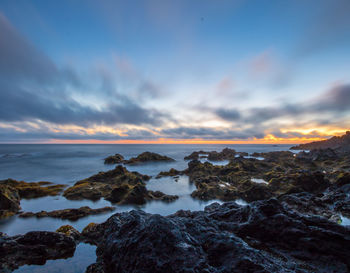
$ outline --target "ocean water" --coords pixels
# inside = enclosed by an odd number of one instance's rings
[[[54,231],[62,225],[69,224],[80,231],[91,222],[101,223],[116,212],[129,211],[133,209],[141,209],[147,212],[168,215],[180,210],[202,210],[206,206],[214,202],[221,202],[216,200],[206,202],[194,199],[189,195],[195,190],[195,186],[189,182],[188,176],[180,176],[178,180],[168,177],[157,179],[153,178],[161,171],[167,171],[171,168],[182,170],[186,168],[188,163],[183,158],[194,151],[220,151],[226,147],[234,149],[239,152],[247,152],[251,154],[255,152],[265,152],[287,150],[293,145],[161,145],[117,145],[113,144],[103,145],[42,145],[21,144],[17,145],[0,145],[0,180],[10,178],[28,182],[47,181],[71,186],[77,181],[90,176],[101,171],[111,170],[116,165],[104,165],[104,158],[115,153],[120,153],[127,159],[146,151],[154,152],[174,158],[175,162],[148,163],[131,166],[126,166],[128,170],[134,171],[153,176],[151,180],[147,182],[147,189],[152,190],[159,190],[165,193],[178,195],[179,199],[171,203],[166,203],[159,201],[152,201],[142,206],[123,206],[115,205],[116,211],[108,213],[86,217],[74,222],[70,221],[51,218],[20,218],[16,215],[6,220],[0,220],[0,231],[11,235],[22,234],[30,231],[41,230]],[[76,273],[85,271],[87,265],[95,262],[95,247],[80,243],[73,258],[62,260],[48,261],[45,265],[37,266],[23,266],[15,272],[71,272]],[[95,202],[87,200],[79,201],[70,201],[61,196],[57,196],[25,200],[21,200],[22,211],[35,212],[43,210],[55,210],[69,208],[78,208],[82,206],[88,206],[95,208],[106,206],[112,206],[110,202],[102,199]],[[215,164],[227,164],[227,161],[212,163]],[[85,257],[83,263],[81,257]]]

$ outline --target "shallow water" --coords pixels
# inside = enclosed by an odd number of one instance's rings
[[[268,184],[268,182],[263,179],[257,178],[251,178],[251,181],[255,183],[266,184]]]
[[[189,181],[187,176],[180,176],[177,180],[172,177],[154,178],[160,171],[167,171],[171,168],[182,170],[187,168],[187,162],[183,158],[194,151],[220,151],[226,147],[232,148],[239,152],[263,152],[288,150],[291,145],[281,145],[277,146],[267,145],[24,145],[0,145],[0,179],[12,178],[17,180],[32,181],[49,181],[62,184],[72,185],[77,181],[90,176],[98,172],[112,169],[116,165],[104,165],[103,159],[108,156],[119,152],[127,159],[146,151],[154,152],[166,155],[176,160],[175,162],[149,163],[127,166],[127,170],[134,171],[153,176],[147,183],[148,190],[159,190],[167,194],[177,195],[180,197],[175,202],[167,203],[159,201],[152,201],[142,206],[125,206],[115,205],[115,211],[97,215],[92,215],[73,222],[71,221],[52,218],[20,218],[16,216],[0,221],[0,231],[10,235],[21,234],[31,231],[39,230],[54,231],[62,225],[69,224],[80,231],[91,222],[99,223],[103,222],[114,213],[128,211],[135,209],[141,209],[147,212],[168,215],[180,210],[203,210],[205,206],[218,201],[214,200],[206,202],[194,199],[189,195],[195,190],[195,186]],[[95,261],[94,247],[80,243],[74,257],[66,260],[48,261],[44,266],[23,266],[17,272],[84,272],[87,266]],[[36,212],[43,210],[48,211],[69,208],[78,208],[82,206],[89,206],[93,209],[112,205],[107,201],[102,199],[96,202],[87,200],[77,201],[70,201],[61,196],[21,200],[22,210]],[[210,162],[210,163],[224,165],[229,161]],[[237,203],[244,205],[247,203],[238,201]],[[81,262],[80,255],[82,255],[84,262]],[[208,161],[204,157],[201,161]]]
[[[96,246],[90,245],[91,244],[80,243],[77,247],[73,257],[65,259],[52,260],[48,260],[44,265],[25,265],[14,271],[14,272],[19,273],[48,273],[46,272],[55,273],[80,273],[85,272],[85,270],[96,258],[95,250],[96,252]]]

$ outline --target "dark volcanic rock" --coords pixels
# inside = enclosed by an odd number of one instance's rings
[[[258,201],[246,206],[239,206],[232,202],[220,205],[216,203],[206,208],[204,212],[178,211],[175,215],[166,216],[154,215],[139,211],[116,214],[109,218],[105,223],[94,225],[90,232],[86,231],[86,237],[90,234],[98,245],[97,252],[97,263],[91,265],[88,272],[114,272],[293,272],[348,272],[350,268],[350,243],[349,228],[343,227],[328,221],[324,218],[304,216],[296,212],[292,212],[285,208],[275,199]]]
[[[128,160],[124,160],[124,164],[135,164],[147,162],[154,162],[163,161],[168,162],[175,161],[175,160],[169,157],[161,155],[156,153],[149,152],[145,152],[140,154],[136,157],[131,158]]]
[[[119,154],[115,154],[115,155],[108,156],[108,157],[104,159],[104,164],[115,164],[122,163],[124,161],[124,157],[123,156]]]
[[[25,218],[34,217],[40,218],[44,217],[48,217],[64,219],[74,221],[87,216],[92,215],[104,213],[112,211],[116,208],[112,207],[105,207],[96,209],[92,209],[88,206],[84,206],[76,209],[67,209],[51,211],[47,212],[48,211],[41,211],[36,213],[30,212],[24,212],[19,215],[19,217]]]
[[[25,264],[32,264],[43,265],[47,260],[56,259],[60,259],[72,257],[75,251],[76,245],[74,240],[71,236],[67,236],[61,233],[40,231],[36,231],[30,232],[24,235],[19,235],[11,237],[2,234],[0,238],[0,272],[9,272]]]
[[[8,217],[13,215],[18,212],[21,208],[20,207],[20,198],[17,190],[11,186],[0,184],[0,219]]]

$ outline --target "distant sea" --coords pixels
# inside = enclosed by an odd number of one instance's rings
[[[161,171],[167,171],[171,168],[182,170],[187,168],[187,162],[183,158],[194,151],[219,151],[227,147],[237,151],[250,153],[287,150],[293,145],[271,145],[253,144],[231,145],[218,144],[214,145],[204,144],[197,145],[187,144],[105,144],[23,144],[0,144],[0,180],[10,178],[27,182],[48,181],[55,183],[72,185],[77,181],[90,176],[101,171],[111,170],[116,165],[104,165],[104,158],[115,153],[121,154],[127,159],[146,151],[153,152],[168,156],[176,160],[175,162],[148,163],[132,166],[126,166],[128,170],[134,171],[153,176],[151,180],[147,182],[147,189],[152,190],[159,190],[165,193],[178,195],[179,199],[171,203],[153,201],[141,206],[121,206],[115,205],[116,209],[114,212],[86,217],[74,222],[51,218],[20,218],[16,216],[0,221],[0,231],[9,235],[22,234],[30,231],[41,230],[54,231],[62,225],[69,224],[80,231],[91,222],[100,223],[116,212],[128,211],[134,209],[141,209],[147,212],[168,215],[180,210],[200,210],[218,200],[213,200],[206,202],[194,199],[189,195],[196,189],[186,176],[181,176],[177,182],[171,176],[159,179],[153,178]],[[44,266],[23,266],[15,272],[59,272],[76,273],[84,272],[87,266],[95,261],[95,247],[85,244],[79,244],[75,256],[67,260],[48,261]],[[35,212],[43,210],[47,211],[68,208],[77,208],[83,206],[88,206],[95,208],[112,205],[107,201],[102,199],[96,202],[87,200],[79,201],[70,201],[61,196],[21,200],[22,210]],[[224,161],[214,164],[224,164],[229,163]]]

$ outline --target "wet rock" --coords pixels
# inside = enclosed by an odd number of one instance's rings
[[[110,202],[120,204],[132,204],[141,205],[151,200],[160,200],[169,202],[175,200],[176,196],[165,195],[161,197],[154,195],[152,191],[148,191],[144,182],[145,181],[150,179],[150,177],[146,175],[142,175],[136,172],[130,172],[123,166],[119,165],[113,170],[106,172],[101,172],[86,179],[80,181],[65,191],[63,195],[68,199],[79,200],[84,199],[97,200],[103,197]]]
[[[19,192],[20,198],[24,198],[26,199],[42,197],[47,196],[55,196],[61,193],[66,186],[67,185],[57,184],[52,184],[54,183],[44,181],[40,182],[31,182],[17,181],[13,179],[5,179],[7,180],[2,180],[0,181],[0,185],[6,185],[10,186],[14,188]]]
[[[135,186],[139,184],[144,184],[144,180],[145,181],[151,178],[146,175],[142,175],[136,172],[129,172],[124,166],[118,165],[115,169],[105,172],[101,172],[86,179],[79,181],[73,186],[65,190],[63,195],[68,199],[75,200],[88,199],[93,200],[97,200],[103,197],[109,197],[113,189],[125,185],[129,187]]]
[[[189,156],[184,157],[185,160],[197,160],[200,158],[207,158],[208,160],[215,161],[220,161],[234,159],[237,154],[240,155],[244,155],[247,153],[238,153],[233,149],[226,148],[221,151],[222,152],[210,151],[211,152],[204,151],[200,151],[191,153]]]
[[[177,176],[181,174],[182,174],[182,172],[177,170],[173,168],[172,168],[168,171],[163,171],[159,173],[156,177],[156,179],[166,176]]]
[[[162,192],[158,191],[150,191],[148,192],[151,197],[152,200],[158,200],[166,202],[172,202],[178,199],[179,197],[176,195],[168,195]]]
[[[62,259],[72,257],[75,251],[76,245],[74,240],[71,236],[67,236],[61,233],[40,231],[32,231],[34,232],[29,232],[24,235],[19,235],[11,237],[2,235],[0,238],[0,272],[11,272],[21,266],[26,264],[31,265],[31,264],[42,265],[48,260],[57,259]]]
[[[108,156],[108,157],[104,159],[104,164],[116,164],[123,163],[124,159],[124,157],[123,156],[119,154],[115,154],[115,155]]]
[[[136,157],[134,157],[124,161],[124,164],[135,164],[147,162],[157,162],[161,161],[170,162],[175,161],[175,160],[169,157],[161,155],[156,153],[149,152],[145,152],[140,154]]]
[[[78,241],[77,240],[81,239],[81,235],[80,232],[73,227],[69,225],[64,225],[62,226],[56,230],[56,232],[66,234],[64,235],[72,237],[74,240]]]
[[[164,216],[148,214],[142,211],[132,211],[128,213],[118,213],[112,216],[104,223],[94,226],[94,234],[97,245],[97,262],[89,267],[90,273],[94,268],[103,273],[116,272],[292,272],[347,272],[350,268],[350,245],[349,228],[343,227],[319,217],[305,216],[294,211],[290,211],[274,199],[254,202],[246,206],[239,206],[233,202],[229,202],[222,205],[214,204],[199,212],[181,211],[169,216]]]
[[[11,186],[0,184],[0,219],[4,218],[9,217],[15,214],[21,209],[20,206],[20,198],[17,190]]]
[[[41,218],[46,217],[59,218],[61,219],[75,221],[86,216],[99,214],[113,211],[116,208],[112,207],[105,207],[96,209],[92,209],[88,206],[84,206],[84,207],[69,209],[58,210],[52,211],[46,212],[48,211],[41,211],[36,213],[30,212],[24,212],[19,215],[19,217],[25,218],[34,217]]]

